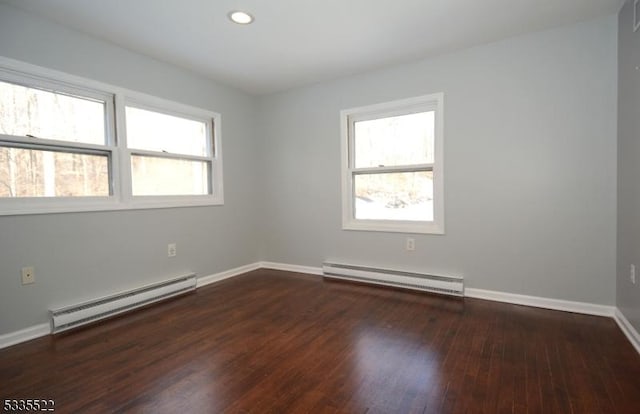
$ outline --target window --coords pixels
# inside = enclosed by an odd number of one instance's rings
[[[443,94],[436,94],[342,111],[343,207],[343,229],[360,230],[444,234],[443,165]]]
[[[0,79],[0,199],[58,198],[69,197],[108,197],[113,194],[111,161],[114,149],[110,140],[110,128],[106,121],[113,116],[113,95],[91,91],[5,73]]]
[[[166,112],[137,107],[132,105],[126,105],[126,127],[127,145],[131,152],[132,195],[138,196],[181,195],[209,195],[212,191],[209,179],[213,161],[212,120],[189,118]]]
[[[222,170],[220,144],[220,118],[218,114],[7,59],[0,58],[0,214],[13,214],[185,206],[222,204]]]

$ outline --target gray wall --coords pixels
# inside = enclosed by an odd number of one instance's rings
[[[224,160],[225,206],[208,207],[0,217],[0,335],[47,321],[46,309],[165,279],[191,271],[206,275],[254,262],[258,259],[259,240],[256,236],[256,151],[253,144],[255,133],[255,100],[251,97],[174,67],[149,59],[25,13],[0,3],[0,55],[215,111],[221,113]],[[20,268],[28,265],[36,266],[36,284],[28,286],[20,286]],[[166,250],[168,242],[178,242],[178,256],[168,259]]]
[[[617,252],[617,306],[638,331],[640,331],[640,163],[640,69],[640,30],[634,33],[632,29],[633,19],[632,0],[626,2],[619,15],[619,70],[618,121],[618,229]],[[636,286],[630,283],[630,267],[632,263],[638,266]]]
[[[432,59],[267,96],[257,99],[177,68],[128,51],[0,4],[0,55],[220,112],[223,118],[225,206],[209,207],[0,217],[0,335],[46,321],[46,309],[91,298],[192,271],[205,275],[261,260],[316,266],[326,259],[464,275],[470,287],[611,305],[615,303],[616,233],[616,19],[612,17],[507,40]],[[405,234],[341,231],[339,109],[441,91],[445,93],[445,132],[446,236],[416,235],[416,252],[404,251]],[[36,285],[20,286],[19,269],[28,264],[36,267]],[[165,245],[178,242],[178,257],[168,260]]]
[[[272,261],[315,266],[328,259],[465,276],[468,287],[611,305],[615,303],[616,233],[616,18],[612,16],[572,26],[514,38],[437,58],[337,80],[261,98],[259,102],[263,179],[263,217],[264,256]],[[405,234],[341,230],[339,113],[342,109],[441,91],[445,93],[445,188],[446,236],[416,235],[416,252],[404,251]]]

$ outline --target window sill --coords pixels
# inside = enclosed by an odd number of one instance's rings
[[[49,200],[41,198],[35,198],[3,200],[0,207],[0,216],[10,216],[44,214],[52,214],[105,211],[119,211],[149,209],[176,208],[206,206],[219,206],[224,204],[222,197],[207,196],[199,197],[164,197],[160,200],[154,197],[147,197],[126,201],[120,201],[114,198],[95,198],[79,200]]]
[[[342,230],[369,231],[385,232],[398,233],[427,234],[439,235],[445,235],[443,223],[430,222],[420,223],[415,222],[399,221],[364,220],[363,220],[351,220],[343,223]]]

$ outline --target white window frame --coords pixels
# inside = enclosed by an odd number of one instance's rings
[[[435,93],[416,97],[343,110],[340,112],[341,124],[342,197],[342,229],[349,230],[434,234],[444,234],[445,227],[444,204],[444,93]],[[435,111],[434,162],[431,164],[419,164],[403,166],[398,166],[355,168],[355,161],[353,127],[355,122],[428,111]],[[416,171],[433,171],[434,199],[434,221],[379,220],[355,219],[355,209],[354,176],[360,174],[398,172],[413,172]]]
[[[177,207],[184,206],[187,201],[191,205],[223,205],[222,158],[220,137],[221,127],[220,115],[212,112],[142,94],[129,92],[122,100],[122,105],[116,105],[122,112],[121,117],[125,122],[119,124],[123,127],[119,134],[122,138],[122,157],[127,165],[125,169],[126,177],[122,183],[123,188],[126,188],[125,197],[127,203],[143,208],[154,207]],[[208,141],[209,155],[205,156],[188,155],[130,148],[126,145],[126,107],[133,107],[201,122],[205,123],[207,136],[213,138]],[[131,183],[131,155],[139,155],[171,159],[180,159],[209,162],[211,166],[209,173],[209,183],[211,194],[207,195],[146,196],[136,196],[132,194]]]
[[[72,152],[108,154],[110,175],[110,195],[106,197],[0,197],[0,215],[41,214],[92,211],[224,205],[221,129],[221,115],[214,112],[103,83],[30,64],[0,56],[0,79],[23,86],[62,92],[77,96],[104,100],[106,104],[105,117],[105,146],[73,142],[5,135],[0,134],[0,142],[25,148],[68,150]],[[211,142],[212,150],[208,157],[181,156],[127,148],[126,141],[126,122],[125,105],[132,106],[205,122],[207,126],[207,132],[213,134]],[[159,156],[167,158],[199,159],[211,163],[209,180],[212,194],[204,195],[148,196],[132,196],[130,158],[132,154]]]

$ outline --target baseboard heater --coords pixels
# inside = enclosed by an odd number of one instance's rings
[[[323,277],[331,279],[340,279],[411,289],[457,296],[463,296],[464,292],[464,278],[456,276],[443,276],[393,270],[343,264],[329,263],[323,263]]]
[[[50,311],[52,328],[52,333],[57,333],[119,314],[159,301],[195,290],[196,286],[196,274],[191,274],[171,280],[150,285],[83,303]]]

